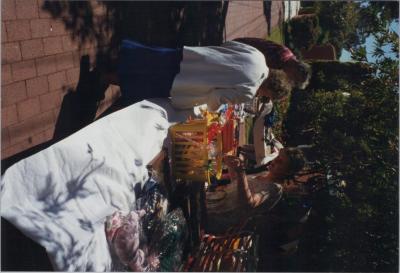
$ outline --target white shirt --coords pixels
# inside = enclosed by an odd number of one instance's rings
[[[267,133],[266,132],[264,124],[265,122],[265,116],[271,113],[272,109],[273,109],[273,105],[272,101],[270,101],[264,105],[264,109],[257,118],[254,124],[253,131],[253,140],[256,160],[257,166],[263,165],[267,163],[277,157],[279,153],[279,149],[283,148],[282,144],[276,139],[273,142],[273,148],[269,145],[267,146],[265,139],[267,138],[270,142],[275,138],[272,132],[272,128],[268,128]]]
[[[177,108],[184,109],[192,108],[197,105],[206,104],[211,111],[217,110],[220,105],[226,103],[236,104],[248,101],[254,97],[258,89],[262,83],[268,76],[268,68],[266,64],[264,55],[255,48],[239,42],[229,41],[220,46],[198,47],[184,47],[183,52],[183,58],[180,68],[180,73],[175,77],[171,91],[171,95],[172,105]]]
[[[270,114],[272,110],[273,106],[273,104],[271,100],[269,102],[264,105],[264,108],[254,123],[253,132],[253,140],[254,146],[257,165],[260,165],[266,155],[267,147],[265,140],[266,135],[265,132],[264,120],[266,115]]]

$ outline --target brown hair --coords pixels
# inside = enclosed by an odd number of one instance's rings
[[[294,86],[300,89],[305,89],[308,85],[312,73],[311,66],[305,62],[294,59],[295,60],[290,60],[285,63],[284,66],[284,70],[291,69],[292,73],[294,73],[297,75],[292,75],[295,77],[291,77],[291,81],[292,81]]]
[[[291,91],[292,90],[292,86],[289,81],[288,78],[284,72],[280,70],[270,69],[267,79],[262,83],[261,88],[269,90],[272,96],[271,100],[272,99],[278,100],[283,98],[287,96]]]

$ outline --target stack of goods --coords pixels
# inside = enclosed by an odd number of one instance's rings
[[[257,244],[258,236],[257,236],[250,232],[242,232],[240,233],[223,236],[204,235],[199,248],[189,259],[182,269],[184,271],[207,272],[216,272],[220,271],[237,272],[255,271],[256,269],[258,260],[257,255]]]
[[[221,151],[225,154],[229,154],[232,155],[236,154],[236,150],[238,145],[237,124],[237,119],[233,107],[228,107],[222,111],[220,115],[220,118],[221,122],[220,122],[222,129],[221,128],[223,146]]]
[[[200,110],[202,114],[202,119],[190,119],[184,123],[180,123],[171,127],[172,153],[172,174],[174,179],[180,180],[206,182],[210,183],[212,180],[221,178],[222,170],[222,156],[225,154],[235,154],[238,142],[237,123],[237,112],[233,106],[226,106],[221,108],[218,114]]]
[[[189,120],[186,122],[175,125],[170,128],[172,144],[172,175],[175,180],[180,180],[204,182],[210,183],[212,177],[220,178],[222,171],[222,139],[220,127],[218,120],[218,115],[208,113],[203,119]]]

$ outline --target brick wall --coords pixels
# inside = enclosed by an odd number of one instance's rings
[[[263,1],[230,1],[225,23],[225,28],[226,40],[230,40],[241,37],[251,37],[266,38],[268,34],[268,24],[267,19],[264,13],[264,5]],[[284,10],[283,1],[271,1],[271,29],[282,21],[284,17]]]
[[[254,37],[265,38],[267,35],[267,22],[264,14],[263,3],[262,1],[230,1],[226,18],[225,25],[226,40],[230,40],[241,37]]]
[[[284,21],[284,17],[285,13],[284,8],[284,1],[272,1],[271,6],[271,29]]]
[[[96,41],[79,44],[79,40],[74,40],[71,31],[67,30],[62,19],[53,19],[50,13],[43,9],[43,0],[1,0],[2,22],[2,42],[1,103],[1,158],[3,159],[34,146],[52,139],[56,122],[59,116],[60,106],[67,91],[75,91],[78,82],[80,70],[80,58],[84,55],[89,55],[91,63],[94,63],[97,50]],[[105,110],[119,94],[117,86],[110,86],[105,93],[105,99],[100,103],[97,115]],[[97,9],[98,16],[102,16],[102,10]]]

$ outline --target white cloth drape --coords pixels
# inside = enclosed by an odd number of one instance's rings
[[[202,104],[207,104],[209,110],[214,111],[222,104],[227,103],[236,104],[248,101],[254,97],[260,85],[268,76],[268,68],[263,54],[255,48],[238,42],[231,41],[225,43],[221,46],[197,47],[184,47],[183,52],[183,58],[180,69],[180,73],[175,77],[171,91],[172,103],[174,107],[182,109],[189,109]]]
[[[168,128],[172,123],[185,120],[189,113],[175,112],[167,100],[156,100],[142,101],[105,117],[46,149],[11,166],[2,177],[1,186],[1,216],[7,219],[26,235],[45,247],[55,270],[60,271],[110,271],[111,259],[104,232],[104,221],[106,216],[111,214],[116,210],[128,210],[133,208],[136,198],[134,188],[142,185],[147,179],[146,165],[160,151],[167,136]]]

